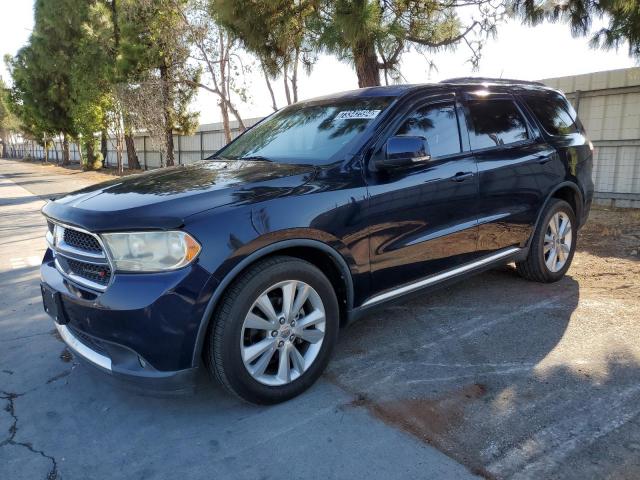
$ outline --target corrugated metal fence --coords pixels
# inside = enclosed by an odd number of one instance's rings
[[[176,164],[186,164],[195,162],[211,155],[225,145],[224,131],[221,123],[200,125],[195,134],[190,136],[174,135],[174,156]],[[161,167],[161,154],[150,137],[145,135],[135,135],[134,142],[140,164],[145,170]],[[44,159],[44,148],[27,142],[10,151],[10,156],[21,158],[28,156]],[[109,138],[107,144],[107,154],[105,165],[113,167],[117,162],[115,139]],[[55,140],[54,147],[49,150],[49,161],[54,162],[62,160],[62,145],[60,140]],[[76,144],[70,144],[70,157],[72,162],[76,163],[80,162],[80,152]],[[236,121],[232,121],[230,126],[233,139],[241,133]],[[245,127],[250,127],[260,120],[260,118],[244,120]],[[123,153],[125,166],[128,166],[126,149]]]
[[[572,102],[595,147],[593,176],[597,203],[611,204],[622,207],[640,207],[640,68],[625,69],[599,72],[569,77],[562,77],[542,80],[546,85],[563,91]]]

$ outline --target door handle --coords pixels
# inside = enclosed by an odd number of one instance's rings
[[[549,155],[541,154],[536,157],[540,165],[543,165],[547,163],[552,160],[552,155]]]
[[[457,182],[461,182],[465,180],[474,176],[473,172],[459,172],[450,178],[453,181]]]

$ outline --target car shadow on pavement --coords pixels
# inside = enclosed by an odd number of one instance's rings
[[[366,408],[372,415],[436,447],[468,467],[473,472],[488,478],[599,478],[639,471],[640,370],[638,360],[611,331],[611,323],[601,321],[606,306],[594,304],[579,307],[580,285],[569,275],[556,284],[539,284],[521,280],[511,266],[480,275],[446,289],[377,312],[346,329],[326,376],[356,397],[351,408]],[[627,438],[621,429],[631,430],[635,427],[634,436]],[[590,462],[593,452],[599,453],[596,461]]]

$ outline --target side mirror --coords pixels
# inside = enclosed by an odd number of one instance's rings
[[[427,143],[425,138],[420,136],[393,136],[388,139],[384,148],[384,157],[376,162],[381,168],[388,168],[408,166],[423,162],[429,161],[431,157],[427,152]]]

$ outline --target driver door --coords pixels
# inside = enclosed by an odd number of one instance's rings
[[[477,215],[477,204],[479,192],[476,161],[469,151],[463,113],[453,94],[412,104],[395,122],[375,149],[369,161],[375,164],[376,156],[383,155],[385,142],[390,136],[407,135],[424,137],[430,159],[413,165],[370,171],[368,180],[370,229],[370,260],[373,295],[458,266],[475,258],[478,234]]]

